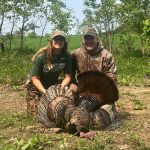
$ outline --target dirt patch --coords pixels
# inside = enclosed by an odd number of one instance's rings
[[[22,87],[20,87],[16,90],[14,90],[7,85],[0,85],[0,114],[11,113],[11,112],[13,113],[18,112],[22,112],[26,111],[26,105],[25,96],[25,92],[24,92]]]
[[[143,87],[125,86],[119,86],[120,98],[117,105],[118,107],[118,111],[123,108],[131,113],[140,114],[150,113],[150,102],[149,104],[150,96],[150,87]],[[26,111],[26,107],[25,92],[23,87],[20,87],[16,90],[14,90],[7,85],[0,85],[0,115],[1,113],[16,112],[21,112]],[[139,111],[139,110],[134,111],[134,101],[136,104],[136,100],[137,102],[141,102],[141,104],[145,105],[145,109]]]
[[[137,138],[135,134],[136,133],[146,144],[150,146],[149,142],[150,140],[150,101],[149,103],[150,97],[150,87],[144,87],[124,86],[119,86],[120,97],[117,103],[117,110],[119,115],[118,120],[120,124],[119,126],[116,130],[99,132],[98,134],[101,135],[101,139],[105,135],[107,139],[109,135],[111,137],[113,136],[116,142],[118,149],[131,149],[133,148],[129,148],[131,143],[131,145],[136,145],[140,142]],[[25,92],[23,87],[20,87],[16,89],[11,88],[7,85],[0,85],[0,115],[8,114],[11,113],[26,112],[26,107]],[[8,139],[9,135],[13,134],[8,132],[14,132],[17,136],[20,129],[20,128],[16,127],[16,128],[12,126],[13,127],[5,128],[3,129],[5,130],[1,130],[2,134]],[[32,129],[28,124],[26,129],[30,130],[37,127],[36,126],[34,124]],[[129,143],[125,140],[129,139]],[[137,143],[132,143],[132,141],[136,142]],[[24,134],[28,134],[25,131]],[[30,127],[31,129],[27,129]],[[7,135],[3,134],[7,133]],[[22,131],[21,134],[22,136]]]

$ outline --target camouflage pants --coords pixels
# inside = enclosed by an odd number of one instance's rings
[[[31,80],[30,82],[26,84],[26,96],[27,106],[27,110],[28,116],[32,116],[36,117],[37,113],[37,107],[40,100],[41,94],[40,93],[32,83]]]

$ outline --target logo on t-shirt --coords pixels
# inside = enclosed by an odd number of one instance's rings
[[[62,56],[61,60],[65,60],[64,56],[63,58]]]
[[[65,65],[65,63],[54,63],[56,64],[51,64],[50,68],[49,69],[47,63],[45,66],[44,64],[43,71],[43,72],[47,72],[52,71],[53,72],[62,71],[60,70],[64,69]]]

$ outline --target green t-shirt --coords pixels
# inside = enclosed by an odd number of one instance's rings
[[[61,54],[52,58],[51,63],[52,66],[51,69],[48,69],[47,62],[47,53],[44,53],[44,54],[38,57],[34,63],[34,64],[30,73],[30,76],[39,76],[42,84],[46,89],[52,85],[56,84],[61,73],[63,72],[65,74],[71,74],[72,66],[71,58],[70,55],[66,54]]]

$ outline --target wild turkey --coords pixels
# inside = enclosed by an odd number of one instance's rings
[[[113,80],[106,75],[102,72],[96,71],[88,71],[83,73],[78,76],[79,89],[79,93],[80,97],[85,96],[96,96],[96,100],[97,99],[100,106],[104,105],[105,104],[109,104],[114,102],[118,100],[118,90],[116,85]]]
[[[109,124],[111,121],[111,119],[108,113],[108,112],[100,107],[106,104],[112,104],[116,101],[118,100],[118,90],[116,85],[113,80],[103,73],[98,71],[88,71],[83,73],[78,76],[79,90],[79,99],[80,103],[78,107],[74,110],[71,116],[70,122],[66,125],[70,133],[82,132],[89,131],[90,128],[99,129],[103,128],[104,126]],[[105,116],[107,117],[105,119],[104,115]],[[112,107],[113,109],[113,104]]]
[[[52,126],[60,127],[65,126],[66,122],[66,121],[70,119],[69,115],[70,115],[69,111],[73,111],[72,110],[74,107],[73,102],[74,104],[73,97],[71,90],[67,87],[66,87],[63,89],[60,88],[62,87],[58,84],[59,85],[54,85],[48,88],[46,94],[41,97],[38,107],[38,111],[37,115],[39,122],[43,123],[44,124],[49,127],[54,127]],[[67,106],[68,107],[67,112],[65,114]],[[72,107],[72,109],[68,109],[71,107]],[[65,118],[66,116],[66,120]]]
[[[100,129],[107,125],[111,122],[111,120],[110,116],[107,111],[103,108],[104,104],[110,104],[118,100],[118,91],[117,87],[113,81],[103,73],[102,72],[94,71],[89,71],[80,75],[78,79],[79,83],[79,99],[80,103],[78,107],[76,107],[75,108],[73,95],[69,88],[61,89],[60,85],[54,85],[49,88],[48,89],[46,94],[42,96],[38,106],[38,112],[37,116],[39,121],[47,126],[51,127],[54,125],[57,127],[65,127],[65,125],[69,132],[70,133],[83,132],[87,132],[92,128],[96,129]]]

